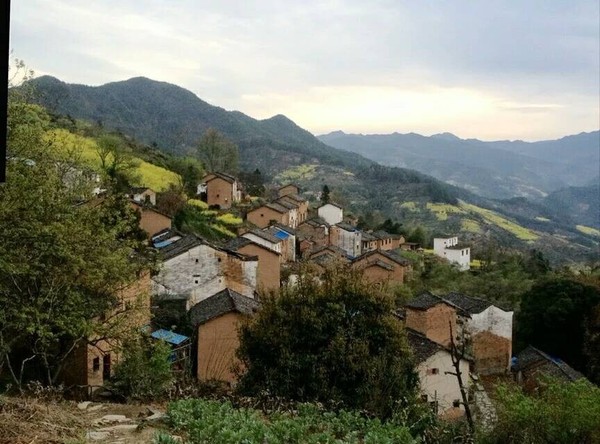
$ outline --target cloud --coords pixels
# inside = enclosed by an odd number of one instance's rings
[[[140,75],[181,85],[214,104],[264,118],[266,112],[287,114],[312,131],[329,128],[393,131],[412,125],[412,131],[472,133],[482,127],[481,116],[505,123],[494,132],[513,138],[543,137],[545,123],[547,135],[559,130],[569,133],[596,128],[599,117],[597,97],[600,86],[598,7],[597,0],[538,0],[526,2],[486,1],[423,2],[338,0],[286,2],[272,0],[222,1],[165,0],[83,2],[72,0],[31,0],[13,3],[11,47],[32,67],[70,82],[100,84]],[[532,119],[530,128],[518,119]]]

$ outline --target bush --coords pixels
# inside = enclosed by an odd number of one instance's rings
[[[123,361],[116,366],[114,375],[109,384],[108,388],[116,394],[130,400],[139,400],[144,401],[161,398],[167,395],[173,383],[173,375],[169,358],[171,354],[171,347],[165,342],[143,336],[130,340],[123,344]]]
[[[299,401],[318,401],[328,403],[341,403],[344,407],[364,409],[383,417],[389,416],[399,404],[405,404],[413,398],[417,381],[402,327],[391,313],[394,303],[393,297],[376,291],[363,282],[357,272],[346,266],[330,268],[319,280],[303,275],[295,287],[283,289],[280,295],[264,300],[261,310],[252,322],[241,327],[239,357],[246,371],[241,377],[239,388],[241,393],[252,395],[265,391],[272,395]]]

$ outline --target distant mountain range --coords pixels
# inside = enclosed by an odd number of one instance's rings
[[[556,141],[529,144],[524,142],[483,142],[476,140],[462,140],[449,133],[426,137],[415,134],[370,136],[352,135],[337,132],[317,138],[281,114],[262,120],[211,105],[181,87],[140,77],[95,87],[65,83],[53,77],[46,76],[31,80],[38,102],[51,112],[93,122],[111,130],[119,131],[159,150],[174,154],[191,154],[206,128],[213,127],[238,144],[242,169],[249,170],[259,168],[266,177],[276,183],[297,182],[309,196],[315,196],[325,183],[353,214],[374,214],[399,220],[408,228],[423,224],[432,233],[459,233],[463,238],[475,242],[493,239],[511,248],[525,249],[540,248],[557,262],[586,258],[597,249],[599,236],[594,229],[575,226],[599,227],[594,214],[599,206],[589,201],[598,187],[598,150],[590,149],[598,145],[598,132],[569,137]],[[491,213],[478,212],[477,207],[490,210],[519,224],[512,228]],[[533,242],[518,232],[522,229],[536,231]],[[429,206],[433,202],[456,205],[462,200],[460,206]],[[535,197],[536,203],[515,196]],[[414,169],[408,169],[389,165],[401,165]],[[571,190],[567,186],[581,186]]]
[[[486,197],[503,199],[521,196],[539,200],[549,193],[570,186],[586,186],[598,177],[600,165],[600,132],[583,133],[555,140],[530,143],[521,141],[484,142],[476,139],[461,139],[449,133],[438,134],[430,137],[414,134],[399,134],[373,135],[351,134],[338,131],[317,137],[323,142],[333,147],[354,152],[385,165],[397,166],[414,169]]]

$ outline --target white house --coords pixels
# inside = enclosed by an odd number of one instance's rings
[[[470,247],[459,245],[458,237],[451,237],[449,238],[434,238],[434,253],[438,256],[446,259],[452,263],[457,263],[461,271],[465,271],[470,269]]]
[[[339,223],[343,221],[343,209],[339,206],[331,203],[327,203],[318,208],[318,216],[324,220],[330,225],[334,225]]]
[[[338,223],[330,228],[330,244],[342,249],[349,257],[357,257],[361,254],[362,248],[362,232],[356,228],[346,223]]]
[[[437,343],[432,341],[425,336],[407,327],[407,334],[408,342],[414,357],[419,378],[421,395],[424,401],[428,402],[437,414],[446,418],[455,418],[463,416],[465,412],[455,367],[452,362],[451,354],[449,350]],[[461,359],[459,365],[462,381],[467,392],[471,382],[469,363],[468,359]]]
[[[156,192],[151,189],[147,187],[134,187],[130,189],[128,197],[129,197],[136,202],[141,203],[149,203],[156,206]]]
[[[158,250],[163,261],[159,273],[152,278],[152,295],[165,299],[185,299],[187,310],[199,302],[220,291],[229,288],[253,299],[257,284],[258,257],[249,256],[215,247],[197,236],[189,235],[171,242]]]

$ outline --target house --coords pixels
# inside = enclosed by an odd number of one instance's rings
[[[316,218],[312,219],[309,219],[299,224],[296,230],[296,235],[300,243],[300,252],[303,257],[307,257],[314,248],[324,247],[329,245],[329,226],[322,218]]]
[[[352,257],[356,257],[361,254],[362,244],[362,232],[356,228],[346,223],[341,222],[330,227],[330,244],[338,247],[345,251],[348,256]]]
[[[274,223],[279,223],[283,225],[289,226],[289,209],[286,207],[277,203],[268,203],[248,212],[246,218],[250,222],[260,228],[265,228]]]
[[[254,256],[258,257],[257,279],[257,291],[260,293],[264,292],[266,293],[279,290],[281,277],[280,269],[281,259],[281,253],[271,249],[263,244],[257,243],[248,238],[242,237],[238,237],[228,242],[225,246],[226,249],[250,256]]]
[[[361,241],[361,252],[364,253],[375,250],[377,249],[378,241],[377,237],[373,236],[371,233],[367,232],[362,232]]]
[[[294,262],[296,259],[296,233],[294,229],[280,224],[274,224],[266,229],[267,232],[277,238],[282,239],[282,259],[286,262]]]
[[[405,304],[405,323],[407,328],[410,328],[422,334],[431,340],[443,346],[447,347],[451,344],[450,327],[456,337],[462,337],[462,329],[458,329],[458,325],[457,307],[440,297],[428,292],[425,291]]]
[[[332,203],[328,203],[321,206],[317,209],[318,215],[321,218],[330,225],[334,225],[339,223],[343,221],[343,208],[340,206]]]
[[[453,365],[451,351],[417,331],[406,328],[408,343],[413,355],[419,379],[422,399],[427,402],[438,415],[446,419],[460,418],[465,414],[461,391],[456,374],[456,369]],[[460,359],[459,366],[462,380],[467,392],[471,382],[469,359]]]
[[[458,309],[459,321],[464,323],[464,328],[468,335],[471,353],[474,359],[475,370],[482,375],[501,374],[509,372],[512,353],[513,312],[501,308],[485,300],[468,296],[460,293],[453,292],[443,296],[443,299],[453,304]]]
[[[404,243],[404,238],[400,235],[387,233],[387,231],[379,230],[372,233],[372,237],[373,235],[377,240],[377,249],[389,251],[394,250],[399,248],[402,243]]]
[[[133,187],[129,189],[128,197],[136,202],[143,204],[147,204],[156,205],[156,192],[151,189],[147,187]]]
[[[246,238],[260,245],[262,245],[280,254],[281,255],[283,251],[283,239],[277,237],[272,234],[267,230],[252,229],[242,235],[242,237]]]
[[[212,245],[205,240],[195,235],[188,235],[159,249],[159,254],[162,260],[161,268],[158,274],[152,278],[152,294],[159,299],[185,299],[187,310],[199,302],[224,289],[229,288],[252,299],[256,290],[257,282],[258,256],[249,256]]]
[[[410,270],[410,262],[397,254],[389,251],[381,250],[371,250],[359,256],[352,261],[352,267],[362,270],[364,278],[370,282],[375,283],[392,282],[402,284],[407,274]]]
[[[133,200],[129,200],[130,207],[137,211],[140,217],[139,226],[147,233],[149,238],[158,233],[164,230],[171,229],[172,225],[172,221],[170,217],[156,210]]]
[[[299,187],[293,184],[288,184],[283,186],[278,189],[278,195],[279,197],[283,197],[289,195],[299,195],[300,191]]]
[[[455,340],[466,341],[470,355],[473,357],[474,369],[478,374],[486,375],[506,373],[510,367],[510,360],[512,349],[512,328],[513,312],[504,310],[485,300],[457,293],[450,293],[442,297],[426,292],[409,301],[405,306],[406,310],[406,326],[420,332],[433,341],[445,346],[451,343],[450,328],[451,324]]]
[[[288,223],[284,224],[292,228],[297,228],[299,221],[299,205],[291,199],[286,197],[275,200],[273,203],[281,206],[287,209],[288,213]]]
[[[117,303],[111,312],[107,313],[100,321],[104,328],[108,328],[114,338],[91,336],[77,345],[66,361],[62,376],[62,381],[65,386],[83,388],[88,396],[110,379],[114,372],[114,367],[121,360],[120,339],[126,334],[138,330],[150,323],[150,294],[151,284],[149,272],[144,272],[132,282],[117,293]]]
[[[204,381],[209,380],[216,380],[234,384],[237,380],[235,369],[239,362],[236,356],[236,352],[239,346],[238,328],[245,318],[253,315],[259,308],[258,302],[226,287],[226,289],[216,293],[194,305],[189,312],[191,322],[197,332],[197,378]]]
[[[400,249],[404,251],[422,251],[420,244],[412,242],[404,242],[400,244]]]
[[[539,385],[539,379],[543,376],[550,376],[567,382],[571,382],[584,378],[584,375],[574,369],[559,358],[553,357],[542,351],[530,345],[519,353],[513,360],[512,370],[518,383],[523,386],[526,391],[534,391]]]
[[[308,219],[308,215],[309,205],[307,200],[299,196],[300,195],[290,193],[283,196],[279,198],[276,202],[287,202],[296,206],[297,208],[297,220],[296,227],[300,224]]]
[[[458,237],[448,237],[446,238],[434,238],[434,254],[438,256],[446,259],[452,263],[456,263],[462,271],[470,270],[470,247],[459,244]]]
[[[221,209],[226,209],[231,208],[232,205],[241,201],[242,194],[241,191],[241,185],[235,177],[228,174],[217,172],[206,174],[206,176],[202,179],[202,184],[199,188],[200,193],[205,190],[206,196],[206,203],[210,206],[217,206]]]

